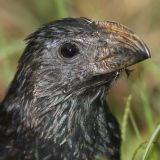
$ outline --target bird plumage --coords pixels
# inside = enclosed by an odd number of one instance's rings
[[[81,160],[92,160],[100,157],[109,160],[120,160],[120,146],[121,142],[119,126],[117,121],[110,111],[105,100],[105,96],[109,89],[126,67],[148,58],[149,52],[144,43],[132,32],[123,26],[113,22],[94,22],[88,19],[82,18],[69,18],[52,22],[44,26],[32,34],[26,40],[28,45],[19,61],[18,70],[5,98],[1,104],[0,117],[0,160],[14,159],[19,160],[70,160],[74,159]]]

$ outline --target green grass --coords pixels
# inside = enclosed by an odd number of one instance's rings
[[[129,130],[128,124],[129,118],[130,118],[134,133],[134,138],[136,138],[137,144],[139,144],[137,148],[136,147],[132,155],[129,156],[133,158],[131,158],[129,159],[136,160],[158,160],[160,156],[160,135],[160,122],[157,126],[154,131],[151,135],[151,138],[147,140],[147,141],[142,138],[143,136],[138,128],[138,126],[133,115],[131,107],[132,96],[130,95],[129,95],[126,101],[126,104],[124,112],[121,130],[122,134],[122,155],[122,160],[125,159],[127,160],[128,156],[128,154],[126,157],[126,148],[127,148],[125,143],[128,143],[132,145],[135,143],[133,142],[132,144],[132,139],[128,139],[126,136],[128,128]],[[154,155],[153,156],[154,149],[155,151]],[[149,124],[148,127],[150,127]],[[150,130],[150,128],[147,129]],[[140,152],[140,154],[137,153]],[[128,142],[129,141],[131,142]],[[143,151],[140,151],[141,150]]]
[[[159,123],[155,130],[151,136],[151,137],[148,143],[144,153],[143,158],[142,160],[148,160],[149,158],[148,159],[149,155],[154,148],[156,143],[160,143],[160,125]]]

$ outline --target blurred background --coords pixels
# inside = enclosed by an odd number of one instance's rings
[[[133,159],[138,160],[144,158],[146,152],[148,155],[148,159],[153,160],[160,160],[160,130],[158,126],[160,122],[160,0],[92,0],[88,1],[84,0],[0,0],[0,102],[3,98],[8,86],[14,75],[16,70],[18,60],[24,49],[25,45],[24,40],[26,36],[34,31],[43,24],[53,20],[68,17],[86,17],[95,20],[107,20],[116,21],[125,25],[131,29],[145,41],[151,52],[152,58],[137,65],[131,68],[135,70],[127,79],[127,76],[122,77],[109,93],[108,100],[111,109],[118,119],[121,125],[123,142],[122,147],[122,160],[129,160]],[[151,137],[154,139],[154,145],[151,146],[151,150],[146,151],[147,145]]]

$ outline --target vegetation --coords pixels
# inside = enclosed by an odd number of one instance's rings
[[[6,90],[16,71],[17,61],[25,46],[25,44],[22,40],[29,34],[42,24],[53,20],[65,17],[87,17],[96,20],[111,20],[120,22],[132,29],[145,40],[151,51],[152,58],[134,67],[134,71],[129,78],[123,77],[118,82],[111,91],[109,95],[109,103],[112,110],[119,120],[122,130],[122,160],[160,160],[160,48],[159,43],[160,27],[160,16],[159,12],[160,8],[160,1],[156,0],[121,0],[123,1],[115,0],[112,1],[108,0],[103,0],[99,1],[95,0],[90,1],[76,0],[45,0],[47,1],[39,0],[0,0],[0,80],[0,99],[2,100]]]

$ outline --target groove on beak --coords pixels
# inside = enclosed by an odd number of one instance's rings
[[[120,24],[115,22],[111,22],[107,21],[108,22],[95,22],[96,27],[104,33],[105,37],[106,45],[102,47],[104,48],[101,50],[105,51],[101,54],[101,53],[98,54],[98,58],[96,60],[97,69],[98,71],[98,67],[100,72],[108,73],[119,69],[125,68],[132,65],[149,58],[151,57],[150,52],[146,45],[134,32],[130,30],[126,27]]]

